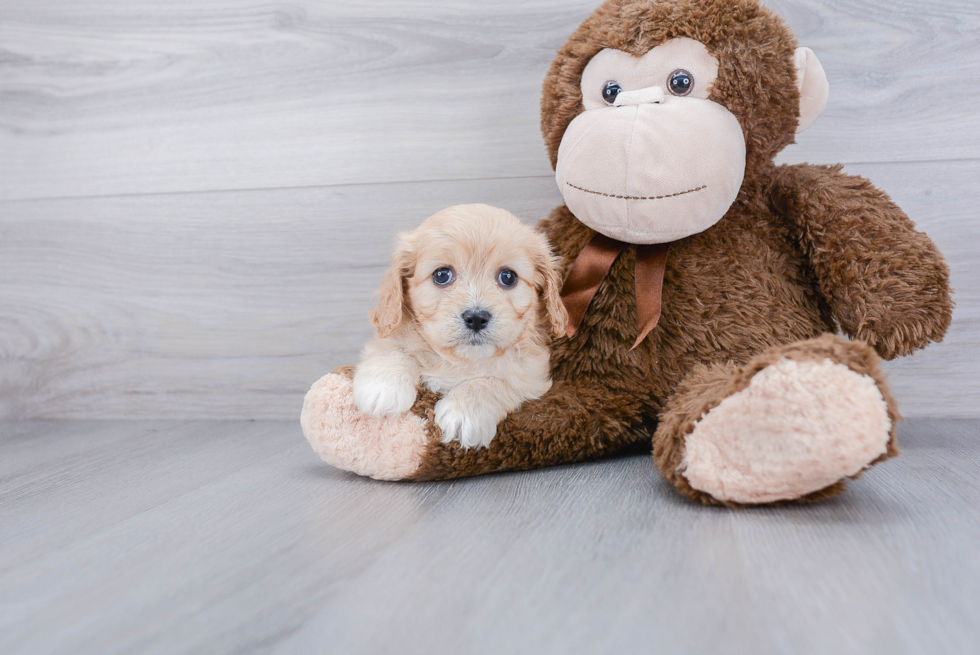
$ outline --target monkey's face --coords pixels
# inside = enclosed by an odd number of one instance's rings
[[[609,237],[630,243],[645,244],[669,242],[703,231],[720,220],[737,197],[745,173],[746,145],[740,123],[728,109],[708,97],[718,74],[718,62],[701,42],[688,38],[674,38],[638,58],[617,49],[602,49],[587,65],[580,80],[584,110],[568,126],[559,146],[556,170],[559,187],[569,209],[584,224]]]

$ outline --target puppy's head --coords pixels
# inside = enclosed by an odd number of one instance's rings
[[[494,356],[524,340],[544,340],[549,331],[556,336],[564,335],[567,315],[560,297],[560,279],[546,238],[506,211],[485,205],[461,205],[448,208],[430,217],[414,231],[400,235],[392,266],[383,277],[379,303],[369,316],[381,337],[387,337],[401,326],[411,325],[433,349],[448,359],[470,361]]]

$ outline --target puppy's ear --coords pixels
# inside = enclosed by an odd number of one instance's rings
[[[565,335],[568,319],[568,315],[561,297],[561,291],[560,264],[558,259],[552,256],[547,240],[543,235],[539,235],[541,243],[534,256],[535,267],[540,283],[539,291],[552,333],[557,338]]]
[[[405,290],[406,278],[412,275],[414,267],[414,254],[408,239],[404,235],[399,238],[398,246],[392,256],[392,264],[383,276],[379,291],[379,300],[377,306],[369,312],[369,318],[381,338],[385,338],[391,335],[404,318],[405,310]]]

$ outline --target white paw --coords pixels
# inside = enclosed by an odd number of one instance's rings
[[[382,379],[373,375],[355,374],[353,382],[353,395],[354,401],[360,411],[375,417],[393,416],[402,414],[410,410],[416,399],[416,389],[414,385],[405,381]]]
[[[446,396],[437,402],[435,406],[435,421],[442,431],[442,441],[446,443],[457,439],[464,448],[489,446],[496,433],[497,421],[493,415],[477,406],[467,406],[452,396]]]

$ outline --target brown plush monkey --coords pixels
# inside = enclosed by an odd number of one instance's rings
[[[538,467],[599,457],[652,439],[655,465],[680,493],[701,503],[735,505],[824,498],[840,491],[846,479],[897,452],[894,435],[899,413],[877,364],[941,340],[952,319],[948,269],[935,246],[885,194],[863,179],[842,174],[839,167],[777,166],[772,161],[825,107],[828,85],[816,56],[797,45],[784,23],[755,0],[609,0],[584,22],[558,54],[543,85],[542,130],[565,202],[541,224],[566,266],[564,298],[574,323],[552,348],[553,388],[543,398],[527,403],[501,423],[490,448],[464,450],[454,443],[443,444],[431,419],[435,396],[424,391],[410,414],[381,421],[358,414],[350,398],[350,370],[343,369],[319,380],[307,396],[302,421],[306,437],[327,463],[375,478],[429,480]],[[855,341],[834,336],[838,329]]]

